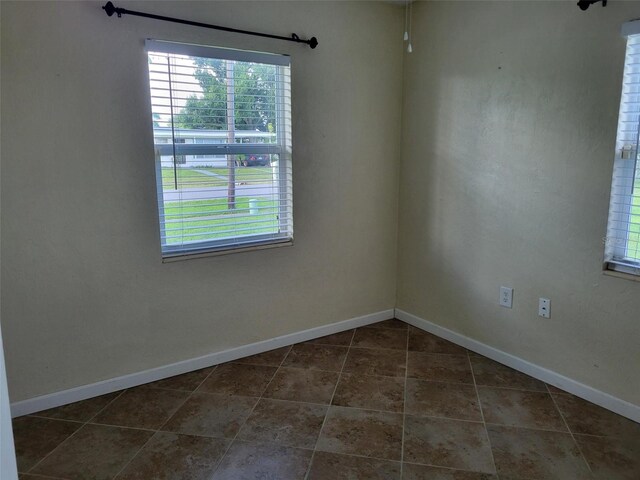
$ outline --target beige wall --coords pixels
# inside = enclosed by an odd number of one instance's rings
[[[300,45],[187,27],[132,17],[108,18],[100,8],[102,3],[2,2],[2,316],[11,398],[16,401],[166,364],[394,307],[395,296],[396,236],[402,79],[402,10],[391,4],[350,2],[227,2],[126,2],[126,8],[275,33],[318,36],[320,45],[315,51]],[[295,240],[293,247],[164,264],[160,260],[146,59],[142,43],[147,37],[292,54]]]
[[[129,2],[125,7],[268,31],[318,36],[318,49],[161,23],[130,17],[108,19],[96,3],[2,3],[2,323],[12,401],[17,401],[393,307],[398,278],[397,307],[639,405],[640,284],[602,275],[601,267],[624,48],[619,25],[640,15],[640,3],[614,2],[582,12],[571,2],[417,2],[414,7],[413,55],[401,55],[402,9],[389,3],[269,2]],[[160,263],[143,39],[148,37],[286,53],[293,55],[294,176],[296,245],[292,247],[167,264]],[[497,307],[499,285],[515,287],[513,310]],[[537,318],[537,297],[552,298],[552,319]],[[398,190],[400,144],[403,150]]]
[[[621,23],[640,16],[640,2],[610,2],[605,9],[599,4],[582,13],[573,2],[436,2],[414,5],[414,53],[405,58],[403,147],[400,200],[398,307],[440,325],[634,403],[640,405],[640,314],[640,283],[604,276],[601,271],[625,43],[619,34]],[[497,306],[500,285],[514,287],[514,307],[510,310]],[[537,297],[550,297],[552,316],[548,321],[537,316]]]

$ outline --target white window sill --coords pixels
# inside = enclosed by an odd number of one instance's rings
[[[607,270],[605,266],[605,269],[603,269],[603,274],[609,276],[637,282],[640,282],[640,276],[608,269]]]

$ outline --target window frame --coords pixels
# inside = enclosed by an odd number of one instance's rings
[[[172,134],[168,143],[154,143],[156,183],[161,253],[164,262],[181,259],[198,258],[204,256],[226,254],[250,250],[293,245],[293,189],[291,176],[292,156],[291,121],[291,106],[286,104],[291,97],[286,93],[291,91],[290,56],[283,54],[239,50],[221,47],[190,44],[150,39],[145,40],[146,55],[154,52],[165,54],[275,65],[276,69],[276,114],[275,143],[262,144],[256,143],[186,143],[173,141],[179,139]],[[161,158],[167,156],[180,158],[184,159],[188,156],[205,156],[252,155],[277,155],[278,181],[277,185],[278,233],[238,235],[221,239],[186,241],[172,246],[166,242],[166,233],[164,207],[164,193]],[[236,135],[242,136],[245,131],[235,129]],[[171,118],[175,115],[171,106]],[[148,82],[151,90],[151,77]]]
[[[630,75],[640,75],[640,73],[631,72],[633,67],[639,68],[638,52],[632,53],[633,48],[638,49],[638,43],[631,44],[630,40],[640,38],[640,21],[631,21],[622,25],[622,34],[625,38],[625,53],[622,88],[620,98],[612,181],[607,229],[607,235],[605,239],[605,255],[604,268],[605,272],[615,272],[626,275],[632,275],[634,280],[640,275],[640,259],[630,258],[628,254],[628,245],[630,240],[632,211],[639,172],[638,156],[640,152],[640,111],[625,111],[626,105],[631,103],[629,96],[640,97],[640,89],[627,89],[625,79]],[[629,131],[624,124],[631,123],[629,116],[636,117],[631,121],[636,122],[633,132],[635,138],[630,139],[625,136]],[[620,172],[631,171],[630,176]],[[635,61],[630,60],[633,56],[637,57]]]

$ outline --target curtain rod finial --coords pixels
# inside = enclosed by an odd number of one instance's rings
[[[309,46],[310,44],[311,49],[315,49],[318,45],[318,41],[316,37],[312,37],[309,41]]]
[[[109,1],[102,7],[103,11],[104,9],[106,13],[110,18],[116,11],[116,8],[111,1]]]

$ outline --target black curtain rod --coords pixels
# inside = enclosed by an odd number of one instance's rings
[[[119,17],[126,14],[165,21],[194,26],[224,31],[276,39],[307,44],[314,50],[319,44],[315,36],[307,40],[301,39],[294,33],[289,37],[250,31],[192,21],[170,17],[162,16],[148,13],[129,10],[122,8],[115,7],[110,0],[102,8],[110,18],[115,13]]]

